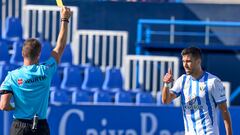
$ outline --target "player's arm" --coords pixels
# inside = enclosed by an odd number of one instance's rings
[[[69,8],[65,7],[63,7],[61,11],[61,25],[60,30],[57,41],[56,45],[51,54],[56,60],[58,64],[59,63],[65,48],[67,40],[67,35],[68,27],[69,19],[71,15],[71,12]]]
[[[169,87],[165,86],[162,88],[162,101],[164,104],[168,104],[172,102],[172,100],[176,98],[177,97],[174,93],[170,92],[169,91]]]
[[[164,85],[162,89],[162,101],[164,104],[168,104],[172,102],[172,100],[176,98],[177,96],[173,93],[169,91],[170,87],[169,85],[172,81],[173,83],[173,77],[171,68],[170,70],[169,68],[168,73],[167,72],[163,79]]]
[[[16,109],[10,104],[11,96],[12,98],[12,93],[5,93],[1,95],[0,108],[0,110],[10,111]]]
[[[226,102],[219,104],[218,105],[218,106],[221,112],[224,122],[226,133],[226,135],[232,135],[232,127],[230,114],[227,107]]]
[[[230,114],[229,112],[225,101],[226,101],[225,89],[220,79],[219,78],[215,78],[212,86],[212,90],[211,92],[214,99],[218,105],[219,110],[220,109],[222,117],[224,122],[226,133],[226,135],[232,135],[232,127]]]

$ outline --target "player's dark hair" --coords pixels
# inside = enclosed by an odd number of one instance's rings
[[[199,48],[195,47],[187,47],[189,48],[184,48],[186,49],[182,50],[181,54],[182,56],[191,54],[192,56],[192,57],[201,59],[202,57],[201,50]]]
[[[36,59],[39,54],[40,54],[41,50],[41,44],[37,39],[31,38],[29,39],[28,39],[25,41],[22,49],[23,57],[28,58],[31,60],[32,60]]]

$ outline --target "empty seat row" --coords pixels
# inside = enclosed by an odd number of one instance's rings
[[[50,103],[54,105],[58,105],[71,104],[75,105],[84,104],[129,104],[134,105],[132,104],[139,105],[162,105],[161,96],[161,92],[158,92],[156,98],[153,97],[150,92],[137,92],[134,97],[131,91],[120,91],[116,92],[113,96],[108,92],[104,91],[97,91],[92,95],[85,91],[76,91],[72,92],[68,91],[61,90],[63,91],[52,91],[50,95]]]
[[[92,103],[114,103],[112,102],[119,103],[125,103],[148,104],[155,104],[155,100],[150,93],[141,91],[142,90],[136,90],[126,91],[122,89],[123,83],[122,77],[119,69],[113,68],[107,68],[105,80],[103,80],[103,75],[99,67],[91,67],[84,68],[85,74],[86,74],[85,81],[82,81],[81,76],[83,69],[80,69],[78,66],[66,67],[64,70],[65,76],[68,76],[61,82],[61,76],[57,71],[53,79],[53,84],[62,82],[61,85],[65,85],[64,87],[65,89],[58,88],[59,86],[56,85],[56,89],[52,90],[50,98],[52,104],[61,103],[68,103],[77,104],[85,102]],[[0,65],[0,81],[1,83],[7,74],[7,72],[17,68],[17,65]],[[161,99],[159,93],[156,98],[157,104],[161,104]],[[119,88],[117,91],[111,91],[111,89],[115,90]],[[83,82],[82,85],[76,84],[78,83],[82,84],[79,82]],[[110,82],[115,79],[115,83]],[[76,89],[75,85],[79,85]],[[102,75],[97,75],[97,73],[100,74]],[[101,76],[101,79],[98,77]],[[94,71],[97,70],[97,72]]]
[[[17,65],[13,65],[7,64],[5,65],[0,65],[0,83],[1,85],[7,75],[8,71],[11,71],[19,67]]]
[[[103,73],[99,67],[93,66],[88,66],[84,67],[78,66],[68,66],[70,67],[65,67],[63,71],[63,78],[61,82],[61,76],[58,72],[54,75],[52,83],[52,90],[61,89],[67,90],[70,91],[84,90],[90,92],[94,92],[98,90],[105,90],[113,93],[123,89],[123,78],[120,69],[112,67],[107,67],[106,70],[105,74]]]
[[[83,90],[93,92],[97,90],[109,90],[113,92],[119,91],[119,90],[123,89],[123,80],[122,75],[120,69],[107,67],[109,68],[106,69],[106,74],[104,75],[100,68],[95,66],[89,66],[85,67],[79,66],[70,66],[62,68],[64,69],[63,70],[62,72],[61,67],[57,71],[53,77],[51,90],[63,89],[66,90],[70,91]],[[0,81],[2,82],[3,80],[6,76],[8,71],[10,71],[15,69],[20,66],[19,65],[7,64],[3,64],[5,65],[0,65]]]
[[[51,83],[52,88],[51,89],[53,90],[62,89],[70,91],[83,90],[87,91],[92,92],[99,90],[103,90],[115,92],[120,90],[123,89],[123,80],[122,75],[120,69],[107,67],[105,76],[99,67],[90,66],[86,67],[78,66],[68,66],[70,67],[65,67],[63,70],[63,76],[62,78],[61,70],[58,70],[53,77],[52,84]],[[3,80],[6,76],[8,71],[10,71],[15,69],[20,66],[19,65],[7,64],[3,64],[5,65],[0,65],[0,81],[2,82]]]
[[[23,29],[20,18],[12,17],[7,17],[6,20],[5,24],[6,27],[4,32],[3,33],[2,37],[0,37],[0,64],[3,60],[3,62],[8,62],[16,64],[15,62],[17,62],[17,64],[22,64],[22,59],[21,50],[24,39],[23,38]],[[40,59],[40,61],[45,61],[50,55],[52,48],[51,44],[40,37],[42,35],[39,35],[40,40],[42,43],[42,53]],[[70,63],[72,63],[72,53],[70,48],[71,47],[67,45],[65,51],[62,58],[62,63],[60,64],[67,65]],[[10,55],[8,54],[9,50],[10,47],[11,49],[13,44],[13,57],[10,58]]]
[[[22,48],[24,41],[25,40],[20,40],[13,42],[12,46],[8,46],[10,45],[6,42],[8,41],[1,40],[3,41],[0,41],[0,64],[3,63],[1,64],[9,63],[13,64],[22,65],[23,63],[22,52]],[[41,55],[40,58],[40,62],[43,62],[47,60],[50,56],[52,50],[52,46],[50,42],[46,41],[42,41],[40,40],[42,47]],[[67,66],[72,64],[72,55],[71,46],[69,43],[66,47],[61,60],[60,66]]]
[[[3,41],[0,41],[0,64],[2,65],[8,63],[10,59],[10,55],[9,52],[8,54],[9,50],[7,43]]]

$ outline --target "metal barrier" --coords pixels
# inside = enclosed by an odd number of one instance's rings
[[[125,31],[117,31],[95,30],[80,30],[78,31],[77,31],[74,37],[74,41],[72,44],[74,56],[76,56],[74,59],[74,64],[83,64],[90,63],[99,66],[101,66],[102,70],[104,70],[106,66],[111,66],[118,67],[118,68],[122,67],[124,58],[127,54],[128,42],[128,33]]]
[[[23,22],[24,32],[24,34],[25,38],[34,37],[32,38],[39,37],[43,38],[46,40],[50,41],[53,46],[56,42],[59,31],[60,23],[60,8],[56,6],[40,5],[25,5],[23,9],[24,14],[23,15],[24,24]],[[70,7],[73,13],[69,25],[67,42],[70,43],[73,39],[73,35],[76,33],[77,29],[77,24],[78,8],[76,7]],[[28,26],[33,26],[31,27]]]
[[[146,90],[147,91],[151,91],[154,96],[156,95],[158,91],[162,88],[163,84],[163,80],[162,82],[163,77],[167,72],[169,68],[171,68],[173,72],[174,80],[176,80],[179,76],[179,58],[177,57],[157,56],[142,56],[132,55],[128,55],[125,57],[124,66],[125,87],[127,90],[131,89],[135,89],[139,87]]]
[[[119,68],[122,67],[123,60],[125,55],[127,55],[128,33],[124,31],[115,31],[93,30],[80,30],[78,31],[77,27],[78,7],[70,7],[73,13],[69,25],[67,42],[70,43],[72,42],[72,49],[74,57],[74,64],[83,64],[91,62],[96,65],[102,66],[103,71],[106,66],[115,66]],[[59,31],[60,23],[60,8],[56,6],[42,5],[26,5],[25,0],[22,0],[24,5],[23,8],[22,20],[22,24],[24,29],[24,38],[42,38],[51,42],[52,45],[55,45]],[[11,4],[12,0],[7,1]],[[3,26],[2,27],[6,24],[2,22]],[[5,15],[5,12],[1,13]],[[81,59],[78,58],[81,57]]]
[[[11,17],[16,17],[21,19],[22,17],[22,9],[26,4],[26,0],[0,0],[1,2],[1,33],[3,34],[5,30],[6,26],[5,28],[5,23],[6,19],[8,16]],[[23,23],[23,20],[22,21]]]
[[[215,21],[211,21],[208,19],[204,20],[206,21],[183,20],[176,20],[173,16],[172,18],[168,20],[162,19],[141,19],[138,21],[137,36],[137,43],[149,43],[164,42],[170,44],[175,44],[180,42],[176,40],[179,40],[183,42],[181,43],[186,43],[193,42],[192,39],[195,38],[199,38],[200,43],[199,41],[198,43],[206,45],[214,44],[218,41],[212,41],[217,39],[213,39],[214,37],[218,39],[216,40],[222,40],[217,38],[220,38],[218,37],[225,38],[240,38],[240,35],[233,32],[233,30],[229,31],[226,29],[232,28],[236,29],[236,28],[240,27],[240,22],[231,22]],[[224,28],[224,31],[220,31],[220,28]],[[187,41],[190,40],[192,41]]]

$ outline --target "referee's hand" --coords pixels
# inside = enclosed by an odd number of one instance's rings
[[[163,82],[165,83],[169,83],[173,82],[173,80],[172,69],[170,68],[169,67],[168,71],[163,78]]]
[[[72,12],[71,12],[70,8],[66,7],[62,7],[61,12],[61,16],[62,20],[63,18],[68,20],[71,16]]]

